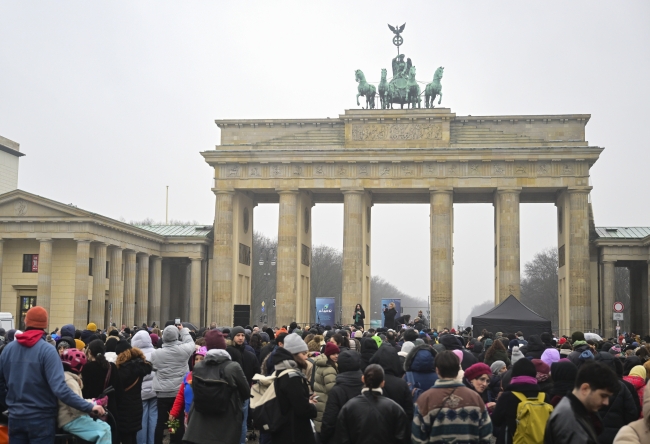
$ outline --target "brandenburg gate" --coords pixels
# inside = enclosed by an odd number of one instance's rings
[[[494,297],[497,304],[510,295],[520,297],[520,203],[554,203],[557,208],[557,227],[547,227],[558,232],[559,274],[559,319],[561,332],[598,328],[598,301],[593,299],[595,285],[590,263],[589,214],[589,170],[604,149],[587,144],[584,131],[590,115],[458,116],[447,108],[420,109],[370,109],[348,110],[337,118],[281,120],[216,120],[221,132],[221,145],[201,154],[214,170],[216,203],[212,278],[208,294],[208,317],[220,325],[233,325],[233,305],[250,304],[253,209],[257,203],[279,203],[276,325],[310,321],[311,208],[318,203],[344,203],[344,221],[342,319],[351,319],[356,303],[370,307],[372,206],[376,203],[425,203],[430,205],[431,328],[452,327],[453,287],[453,203],[492,203],[494,207]]]

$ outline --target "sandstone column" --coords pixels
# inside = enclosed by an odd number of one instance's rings
[[[498,293],[495,298],[497,304],[505,300],[510,294],[520,299],[520,222],[519,209],[521,188],[498,188],[496,194],[496,221],[498,225],[497,250],[497,261]]]
[[[132,250],[126,250],[124,259],[125,263],[124,280],[124,294],[123,296],[122,323],[131,329],[134,325],[135,309],[136,277],[136,272],[137,268],[136,263],[136,252]]]
[[[123,249],[116,246],[111,248],[110,253],[109,284],[109,305],[110,315],[109,322],[115,323],[119,328],[122,323],[123,297],[124,291],[124,287],[122,279]]]
[[[354,307],[363,301],[364,260],[363,219],[363,214],[366,210],[363,190],[344,190],[344,225],[343,248],[342,317],[345,323],[350,323],[354,313]],[[370,318],[370,308],[365,308],[368,319]]]
[[[643,311],[642,315],[643,323],[643,331],[646,332],[650,330],[650,260],[646,261],[645,285],[644,287],[645,293],[642,297],[642,307]]]
[[[75,282],[75,295],[73,313],[73,323],[76,328],[82,329],[88,324],[88,310],[89,270],[89,266],[90,240],[82,239],[77,239]]]
[[[3,248],[4,240],[0,238],[0,309],[1,311],[2,299],[2,284],[3,264]]]
[[[95,323],[98,328],[104,328],[105,311],[106,273],[107,244],[98,241],[95,245],[95,252],[93,260],[93,284],[92,297],[89,322]]]
[[[47,310],[48,314],[50,313],[51,293],[52,281],[51,283],[52,273],[52,256],[53,240],[48,238],[46,239],[39,239],[40,242],[38,264],[38,276],[37,299],[37,305],[41,306]]]
[[[214,267],[212,291],[212,318],[208,322],[215,322],[220,326],[227,326],[232,324],[233,318],[233,244],[233,205],[234,191],[216,191],[216,200],[214,234],[214,248],[213,257]]]
[[[298,236],[297,216],[298,200],[298,190],[292,190],[279,191],[279,216],[277,262],[276,297],[276,325],[287,325],[296,319],[296,306],[298,274],[297,262],[298,252],[297,240]]]
[[[161,287],[162,281],[161,277],[162,269],[162,258],[158,256],[151,258],[151,269],[149,277],[148,314],[148,323],[154,322],[155,320],[158,326],[163,326],[166,321],[161,318]]]
[[[449,188],[431,188],[430,192],[431,258],[431,294],[430,298],[431,310],[431,328],[436,328],[440,331],[445,328],[451,328],[453,324],[453,299],[452,294],[453,272],[453,250],[452,246],[453,232],[453,190]]]
[[[191,265],[190,299],[189,321],[198,327],[201,325],[201,265],[202,263],[201,258],[190,258],[191,262]]]
[[[160,321],[163,326],[166,321],[170,319],[171,291],[171,279],[170,260],[163,260],[162,265],[161,300],[161,310]]]
[[[603,260],[603,300],[602,304],[603,330],[603,336],[608,338],[615,335],[615,322],[612,315],[613,309],[613,305],[615,301],[615,261],[607,260]]]
[[[588,203],[589,188],[568,188],[570,214],[569,215],[569,259],[568,257],[570,282],[569,305],[571,331],[589,331],[592,327],[590,303],[590,267],[589,244],[589,226]]]
[[[149,254],[143,253],[137,253],[137,271],[136,278],[135,301],[135,310],[134,325],[141,327],[143,323],[148,323],[147,315],[148,315],[149,266]]]

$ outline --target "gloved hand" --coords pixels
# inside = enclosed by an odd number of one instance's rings
[[[101,398],[95,398],[94,400],[95,404],[103,407],[107,406],[108,401],[108,397],[106,396],[105,396]]]

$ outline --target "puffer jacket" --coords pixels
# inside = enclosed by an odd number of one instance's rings
[[[405,378],[407,382],[413,398],[413,402],[416,402],[420,394],[432,387],[438,378],[435,368],[435,358],[436,352],[428,344],[423,344],[412,349],[407,356],[404,365],[404,370],[406,371]]]
[[[315,360],[316,372],[314,386],[314,393],[319,397],[316,406],[317,412],[317,416],[314,422],[316,431],[320,433],[323,414],[325,410],[329,392],[335,386],[337,375],[337,369],[329,364],[325,355],[321,355]]]
[[[150,336],[148,332],[144,330],[140,330],[133,336],[131,343],[132,346],[140,349],[144,355],[147,361],[150,361],[151,355],[154,350]],[[143,401],[156,397],[156,393],[153,388],[153,383],[154,375],[150,374],[145,376],[142,382],[141,396]]]
[[[153,366],[155,373],[153,380],[153,388],[159,398],[175,398],[176,394],[185,374],[189,371],[188,361],[195,349],[194,341],[192,339],[187,328],[180,329],[180,341],[178,337],[179,331],[174,325],[166,326],[163,332],[163,344],[162,348],[153,350],[150,356],[150,361]]]
[[[609,404],[598,411],[599,417],[602,423],[603,429],[598,438],[600,444],[607,444],[612,443],[616,435],[620,428],[634,421],[638,418],[638,410],[632,397],[622,381],[619,381],[620,387],[617,393],[609,398]]]
[[[579,358],[580,356],[584,351],[591,350],[588,344],[584,343],[573,348],[575,349],[569,354],[567,358],[572,362],[579,368],[580,367],[582,363],[581,363]]]
[[[623,377],[624,380],[632,384],[637,392],[639,399],[644,399],[645,381],[644,379],[638,376],[633,376],[629,375]],[[643,416],[643,408],[641,413],[640,411],[640,418],[644,417]],[[644,405],[645,407],[645,400]]]
[[[503,361],[506,365],[508,368],[511,364],[509,357],[508,359],[507,351],[505,350],[496,350],[492,355],[490,358],[485,357],[484,363],[490,366],[495,362],[498,361]]]
[[[122,433],[130,433],[139,431],[142,427],[142,423],[143,409],[141,397],[141,387],[143,379],[146,375],[150,374],[152,370],[151,364],[147,362],[144,355],[136,348],[131,348],[119,354],[116,363],[122,388],[120,393],[118,393],[118,411],[113,413],[117,422],[118,430]]]
[[[650,381],[646,386],[644,393],[643,405],[644,417],[633,422],[621,428],[614,439],[614,444],[644,444],[650,442]]]
[[[523,353],[525,357],[535,359],[540,359],[544,351],[547,347],[542,341],[539,335],[531,335],[528,340],[528,344],[524,347],[520,347],[520,351]]]
[[[85,413],[71,407],[58,400],[59,407],[58,410],[58,426],[62,427],[72,421],[86,414]],[[64,373],[66,385],[76,394],[80,397],[82,397],[82,385],[81,378],[69,371],[65,371]],[[92,405],[91,401],[88,402]]]
[[[414,406],[411,392],[406,381],[398,376],[404,371],[400,369],[399,362],[399,357],[395,348],[388,344],[383,344],[370,360],[370,364],[378,364],[384,369],[385,375],[385,384],[383,390],[383,395],[388,398],[393,400],[403,408],[408,418],[412,418],[413,414]]]

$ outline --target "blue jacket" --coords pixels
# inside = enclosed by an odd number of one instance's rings
[[[411,391],[413,397],[413,401],[416,402],[419,396],[424,392],[433,386],[438,378],[435,368],[435,352],[427,343],[416,347],[409,352],[405,361],[404,368],[406,372],[405,377]]]
[[[58,399],[68,406],[89,414],[94,406],[74,393],[66,384],[61,360],[55,348],[44,340],[44,336],[31,347],[21,345],[18,340],[14,340],[5,347],[0,357],[0,402],[8,406],[10,417],[21,419],[37,419],[56,418],[58,413]]]

